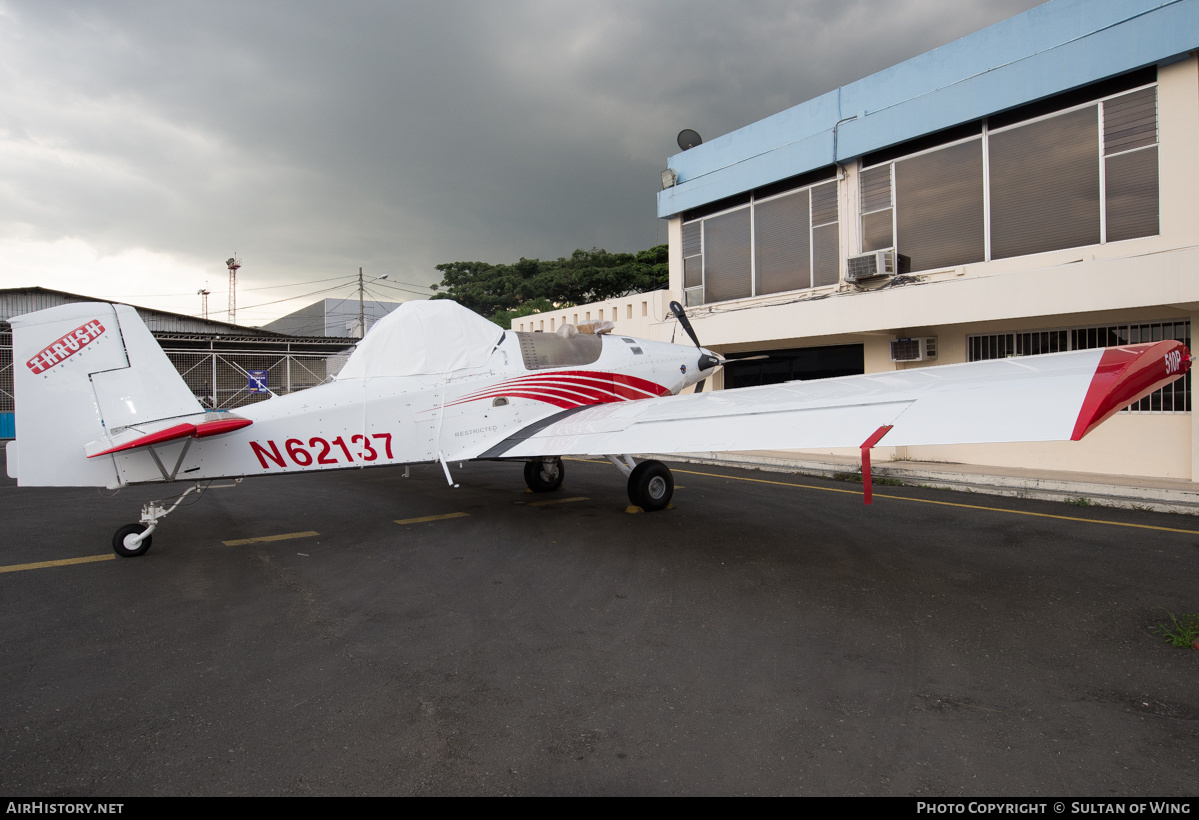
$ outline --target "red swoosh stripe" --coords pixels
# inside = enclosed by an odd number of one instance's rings
[[[445,406],[450,406],[498,396],[512,396],[542,401],[563,408],[569,408],[604,403],[636,400],[670,394],[668,389],[651,381],[628,375],[593,371],[557,371],[518,377],[470,394]]]

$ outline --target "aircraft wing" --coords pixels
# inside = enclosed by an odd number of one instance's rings
[[[884,434],[887,446],[1062,440],[1079,439],[1112,414],[1183,375],[1190,368],[1191,354],[1180,342],[1163,342],[923,368],[601,405],[566,411],[527,427],[477,456],[485,458],[777,449],[860,447]]]

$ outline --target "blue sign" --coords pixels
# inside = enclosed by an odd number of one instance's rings
[[[248,393],[269,393],[267,386],[268,371],[264,370],[248,370]]]

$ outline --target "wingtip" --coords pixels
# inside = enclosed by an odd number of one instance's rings
[[[1098,425],[1134,402],[1185,375],[1189,370],[1195,358],[1181,342],[1169,340],[1161,342],[1106,348],[1093,376],[1075,424],[1071,439],[1077,442]]]

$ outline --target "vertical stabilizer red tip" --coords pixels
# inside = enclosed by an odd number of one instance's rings
[[[1191,356],[1189,350],[1180,341],[1169,341],[1107,348],[1103,353],[1085,397],[1071,437],[1075,441],[1079,440],[1099,424],[1132,403],[1181,377],[1191,368]]]

